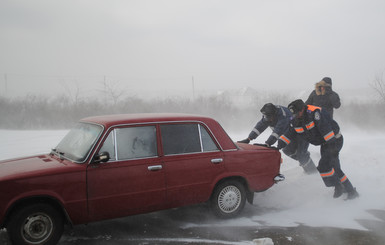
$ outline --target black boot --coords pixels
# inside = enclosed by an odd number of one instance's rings
[[[356,192],[356,188],[353,188],[353,190],[348,192],[348,195],[346,200],[351,200],[359,197],[359,195],[357,191]]]
[[[343,188],[342,184],[337,184],[335,187],[333,198],[337,198],[341,196],[344,192],[344,186]]]
[[[356,192],[356,188],[354,188],[349,179],[345,178],[347,179],[341,184],[345,187],[344,188],[348,194],[347,198],[345,199],[348,200],[349,200],[357,198],[359,195],[357,191]]]

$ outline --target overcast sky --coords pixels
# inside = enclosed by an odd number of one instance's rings
[[[252,87],[256,89],[283,89],[294,88],[299,90],[310,89],[325,76],[331,76],[335,91],[355,87],[368,87],[375,77],[385,70],[385,0],[355,0],[209,0],[61,0],[0,0],[0,81],[1,95],[10,95],[40,91],[56,91],[75,86],[82,91],[100,89],[103,80],[130,91],[158,88],[161,84],[166,89],[191,89],[193,76],[195,90]]]

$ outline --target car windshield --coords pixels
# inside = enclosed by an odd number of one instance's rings
[[[53,151],[59,154],[63,157],[76,162],[83,162],[87,157],[90,151],[96,142],[103,129],[101,126],[92,124],[84,123],[78,123],[61,141],[58,145]]]

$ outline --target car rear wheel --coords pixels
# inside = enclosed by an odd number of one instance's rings
[[[246,200],[246,191],[244,185],[237,181],[226,181],[226,182],[219,184],[215,189],[212,197],[211,204],[213,211],[218,217],[223,218],[231,218],[236,216],[243,210]]]
[[[11,216],[7,226],[7,230],[10,238],[13,244],[32,245],[44,244],[45,245],[56,244],[62,235],[64,229],[63,216],[53,207],[47,204],[32,204],[34,205],[26,206],[14,212]]]

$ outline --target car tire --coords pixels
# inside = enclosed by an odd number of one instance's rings
[[[22,207],[13,213],[7,225],[7,230],[12,244],[29,245],[34,245],[38,244],[51,245],[57,244],[64,230],[64,220],[62,214],[53,207],[47,204],[40,203]]]
[[[211,206],[213,211],[215,215],[221,218],[231,218],[236,216],[241,213],[245,205],[246,199],[246,191],[244,185],[237,181],[227,181],[220,184],[215,188],[211,201]]]

